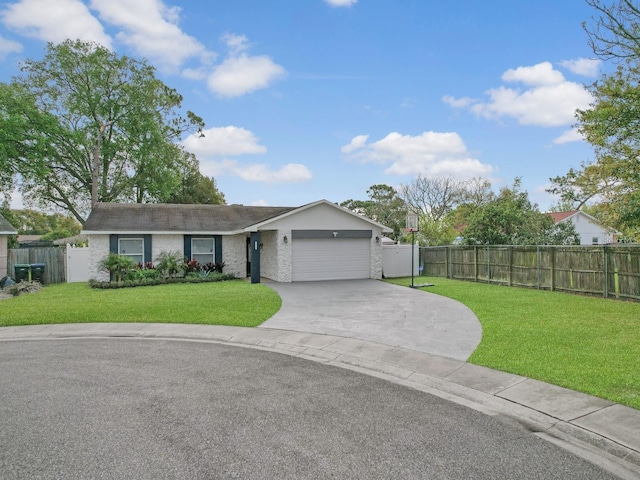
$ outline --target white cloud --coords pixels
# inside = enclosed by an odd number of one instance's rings
[[[575,109],[583,109],[588,107],[592,100],[591,94],[580,84],[566,80],[563,75],[552,67],[550,63],[544,62],[531,67],[521,67],[507,71],[501,78],[506,81],[523,83],[527,88],[521,89],[502,86],[486,91],[490,98],[488,102],[471,101],[466,97],[462,99],[456,99],[449,96],[443,97],[443,101],[454,107],[467,108],[478,115],[490,119],[513,118],[523,125],[532,125],[544,127],[553,127],[571,125],[575,120]]]
[[[243,53],[237,56],[232,56],[216,67],[209,77],[208,82],[209,88],[217,94],[226,97],[236,97],[262,89],[266,88],[275,80],[285,75],[285,69],[281,66],[275,63],[267,56],[249,56]]]
[[[346,153],[350,153],[354,151],[363,147],[366,143],[370,135],[359,135],[354,137],[350,143],[346,145],[341,148],[341,152]]]
[[[222,39],[230,50],[232,54],[236,54],[241,52],[247,50],[249,46],[247,37],[244,35],[231,34],[227,34],[222,37]]]
[[[575,129],[571,129],[562,133],[560,136],[553,140],[553,144],[563,144],[580,141],[584,141],[584,137]]]
[[[225,175],[236,176],[246,181],[252,182],[275,183],[294,183],[306,181],[312,179],[312,174],[306,166],[296,163],[290,163],[275,169],[265,163],[241,163],[234,159],[220,157],[245,155],[246,154],[263,154],[267,152],[267,148],[260,144],[256,136],[250,131],[240,127],[227,126],[225,127],[214,127],[203,131],[205,136],[191,135],[182,142],[183,146],[199,158],[201,172],[205,175],[217,177]]]
[[[122,29],[116,36],[118,41],[130,47],[143,56],[148,58],[165,69],[175,70],[188,60],[195,57],[203,59],[210,58],[214,54],[208,51],[197,39],[183,32],[177,24],[181,10],[177,7],[168,7],[160,0],[137,0],[133,2],[129,0],[91,0],[91,8],[97,11],[101,19],[106,22]]]
[[[112,40],[105,32],[102,25],[90,12],[86,5],[81,0],[21,0],[6,7],[0,14],[3,24],[9,29],[26,36],[49,42],[59,43],[69,38],[96,42],[108,48],[112,47]]]
[[[507,82],[519,82],[526,85],[535,86],[557,85],[563,83],[565,80],[561,72],[554,70],[552,64],[549,62],[543,62],[536,65],[527,67],[520,67],[508,70],[502,75],[502,79]]]
[[[257,137],[251,132],[241,127],[229,126],[224,127],[215,127],[203,130],[204,138],[197,135],[191,135],[184,140],[183,144],[186,149],[199,157],[206,158],[210,158],[220,156],[234,156],[246,154],[262,154],[266,152],[267,148],[259,144]]]
[[[469,97],[464,97],[457,99],[450,95],[446,95],[442,97],[442,101],[447,104],[455,108],[464,108],[470,106],[477,101]]]
[[[593,78],[598,76],[601,60],[597,59],[579,58],[579,59],[563,61],[558,64],[565,68],[575,74]]]
[[[494,169],[491,165],[485,164],[472,157],[459,135],[452,132],[436,132],[428,131],[416,136],[404,135],[394,132],[375,142],[367,143],[368,136],[362,135],[356,137],[347,145],[342,147],[342,151],[348,154],[348,159],[365,163],[391,164],[384,173],[399,175],[413,175],[417,174],[434,175],[452,175],[460,177],[489,176]]]
[[[0,36],[0,59],[5,58],[8,54],[15,53],[20,53],[23,47],[20,43],[12,41]]]
[[[231,159],[225,159],[221,161],[210,161],[200,162],[201,169],[205,175],[217,177],[225,175],[230,175],[237,176],[246,181],[252,182],[273,183],[298,183],[307,181],[312,178],[312,174],[306,166],[301,164],[293,163],[286,164],[276,169],[267,164],[262,163],[258,164],[243,164]]]
[[[359,0],[325,0],[325,2],[334,7],[349,7],[355,4]]]

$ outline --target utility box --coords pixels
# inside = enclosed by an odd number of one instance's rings
[[[23,281],[31,281],[31,268],[30,264],[14,264],[14,276],[16,283]]]
[[[31,273],[31,280],[37,281],[44,286],[45,265],[44,263],[35,263],[30,265]]]

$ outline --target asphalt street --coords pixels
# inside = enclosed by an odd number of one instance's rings
[[[0,352],[0,477],[4,479],[45,478],[90,479],[319,479],[323,478],[392,479],[610,479],[617,478],[589,462],[536,436],[531,431],[433,395],[350,370],[277,353],[207,342],[129,338],[68,339],[2,341]]]

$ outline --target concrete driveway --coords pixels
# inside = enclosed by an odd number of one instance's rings
[[[435,355],[466,361],[480,342],[482,331],[478,319],[469,308],[459,302],[423,291],[374,280],[334,281],[283,283],[267,283],[282,297],[282,308],[258,328],[282,329],[355,338],[424,352]]]

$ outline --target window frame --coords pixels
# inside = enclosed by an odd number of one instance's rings
[[[144,265],[145,261],[145,241],[144,237],[119,237],[117,243],[117,254],[128,257],[133,259],[136,264],[140,264]],[[139,241],[141,246],[141,251],[134,253],[123,253],[121,245],[121,241]]]
[[[194,257],[198,256],[211,256],[211,263],[215,264],[217,260],[216,257],[216,246],[217,240],[215,236],[192,236],[190,239],[190,261],[197,261],[201,265],[205,265],[210,262],[203,262]],[[194,253],[194,241],[201,241],[203,240],[209,240],[211,243],[211,251],[208,253]]]

